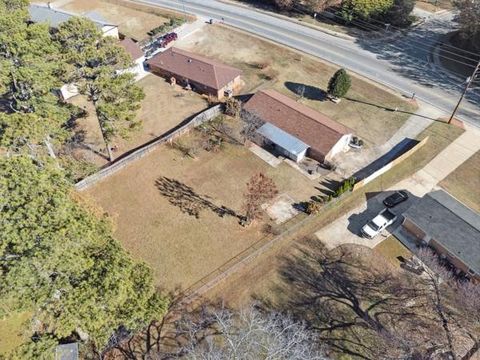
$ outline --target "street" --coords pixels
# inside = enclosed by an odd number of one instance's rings
[[[462,80],[451,75],[441,68],[432,59],[431,49],[441,35],[450,30],[451,24],[451,15],[428,20],[422,25],[412,30],[406,35],[401,35],[392,40],[357,39],[353,41],[337,37],[318,30],[246,7],[229,4],[214,0],[150,0],[146,1],[136,0],[137,1],[169,8],[181,12],[183,11],[219,21],[223,19],[224,23],[324,59],[343,67],[398,91],[409,98],[414,94],[418,98],[442,110],[447,116],[453,109],[463,88]],[[458,113],[459,118],[480,127],[480,109],[477,104],[478,96],[472,91],[465,99]]]

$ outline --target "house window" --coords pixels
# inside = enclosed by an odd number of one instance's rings
[[[471,269],[469,269],[468,272],[470,275],[475,275],[475,271]]]

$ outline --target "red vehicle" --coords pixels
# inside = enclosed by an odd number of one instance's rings
[[[168,33],[161,38],[158,42],[161,47],[164,47],[168,45],[169,43],[178,39],[178,35],[174,32],[170,33]]]

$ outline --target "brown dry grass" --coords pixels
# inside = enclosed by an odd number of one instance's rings
[[[364,202],[366,193],[380,191],[391,186],[408,177],[422,168],[454,140],[463,133],[462,129],[439,122],[435,122],[420,134],[417,139],[421,140],[429,135],[429,141],[419,150],[406,160],[371,182],[359,190],[344,198],[333,206],[321,212],[313,222],[317,226],[312,226],[277,244],[267,253],[261,255],[244,269],[232,275],[222,284],[209,291],[207,298],[216,300],[221,299],[231,306],[240,307],[248,303],[253,299],[257,298],[269,301],[275,301],[276,294],[272,291],[274,285],[281,281],[278,272],[280,264],[279,257],[288,255],[294,244],[302,242],[305,236],[309,236],[336,219]]]
[[[473,155],[439,184],[442,187],[450,193],[475,211],[480,212],[480,152],[478,152]]]
[[[171,290],[178,286],[185,288],[191,285],[264,236],[261,223],[245,228],[238,224],[238,219],[230,216],[220,217],[208,209],[202,210],[198,219],[183,212],[160,193],[155,184],[156,180],[162,177],[166,177],[177,180],[191,187],[193,191],[217,206],[225,206],[237,212],[241,212],[245,184],[254,173],[263,172],[274,179],[281,193],[286,193],[297,201],[304,200],[318,191],[314,187],[316,183],[309,180],[291,167],[284,163],[276,168],[271,167],[242,146],[228,144],[218,153],[208,153],[202,150],[196,159],[185,158],[179,151],[166,146],[160,148],[88,190],[88,194],[114,218],[117,224],[116,235],[122,243],[133,255],[146,261],[154,270],[157,285]],[[198,134],[194,132],[178,140],[186,143]]]
[[[392,136],[395,132],[410,117],[408,113],[388,111],[384,109],[397,109],[409,112],[414,111],[416,107],[399,96],[368,81],[352,76],[352,87],[346,98],[338,106],[329,101],[321,101],[322,91],[326,90],[329,79],[338,68],[314,58],[258,38],[221,26],[209,26],[185,39],[178,42],[176,46],[218,59],[243,70],[243,77],[246,83],[244,92],[248,93],[260,87],[265,88],[271,87],[294,98],[298,98],[294,91],[298,83],[306,86],[305,97],[299,101],[306,105],[326,114],[335,120],[353,129],[356,134],[373,144],[382,144]],[[258,64],[271,63],[267,69],[261,69]],[[273,80],[267,81],[265,77],[271,74],[275,75]]]
[[[153,75],[147,75],[136,84],[144,90],[146,96],[137,116],[142,122],[142,128],[130,135],[129,139],[125,140],[120,138],[115,139],[111,144],[118,146],[114,155],[117,157],[122,154],[160,136],[178,125],[191,116],[207,108],[207,102],[203,97],[193,92],[186,91],[178,87],[172,87],[163,78]],[[93,105],[83,96],[76,96],[68,101],[86,110],[88,116],[77,121],[77,131],[83,131],[86,137],[84,143],[88,147],[80,152],[87,161],[100,165],[106,164],[107,159],[101,155],[105,155],[105,146]]]
[[[168,15],[162,16],[158,10],[154,12],[150,11],[143,11],[124,6],[107,1],[97,0],[74,0],[61,7],[65,10],[81,14],[92,11],[96,11],[108,21],[119,26],[119,31],[126,36],[139,40],[146,39],[148,31],[169,21]]]
[[[408,258],[411,254],[410,250],[403,245],[395,236],[391,235],[376,246],[373,250],[381,255],[385,258],[391,263],[397,267],[401,264],[398,258],[400,255],[404,258]]]

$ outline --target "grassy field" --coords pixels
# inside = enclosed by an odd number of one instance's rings
[[[411,254],[408,248],[405,247],[395,236],[391,235],[386,239],[384,240],[373,249],[376,252],[380,254],[395,266],[399,266],[401,262],[399,261],[398,257],[409,258]]]
[[[61,7],[66,10],[77,13],[85,13],[94,11],[98,13],[108,21],[119,26],[119,32],[137,40],[144,40],[147,36],[147,32],[154,28],[169,22],[169,13],[162,14],[160,10],[151,11],[135,9],[127,6],[122,6],[122,1],[82,0],[74,0]]]
[[[279,282],[279,256],[288,255],[294,243],[302,243],[304,238],[308,237],[337,218],[361,204],[365,199],[365,193],[376,192],[390,187],[413,174],[422,168],[463,132],[460,128],[442,123],[436,122],[431,125],[418,136],[419,141],[429,135],[430,140],[419,150],[409,158],[360,189],[320,212],[317,216],[313,217],[310,225],[305,227],[301,232],[297,232],[294,237],[289,237],[272,247],[271,251],[258,257],[243,270],[231,276],[228,281],[212,290],[208,297],[215,300],[222,299],[232,306],[240,307],[256,298],[265,299],[275,301],[275,295],[272,291],[272,286]]]
[[[147,75],[136,84],[142,87],[146,95],[137,117],[142,120],[142,128],[131,134],[128,140],[117,138],[111,143],[117,147],[114,155],[118,156],[145,143],[158,137],[193,115],[205,109],[208,104],[203,97],[194,92],[184,90],[177,86],[173,87],[162,78],[155,75]],[[85,136],[84,144],[86,148],[81,150],[81,155],[88,161],[100,165],[106,164],[105,147],[93,105],[82,96],[77,96],[68,101],[88,111],[87,117],[77,120],[77,132],[82,132]]]
[[[440,183],[440,186],[471,208],[480,213],[480,152],[477,152]]]
[[[327,115],[354,130],[354,132],[371,144],[382,144],[394,134],[416,108],[415,106],[399,96],[368,81],[352,76],[352,88],[339,105],[325,100],[325,92],[329,79],[338,68],[317,59],[231,29],[220,26],[209,26],[183,40],[178,42],[176,46],[215,58],[241,69],[246,85],[244,89],[244,93],[250,93],[259,88],[273,88]],[[301,100],[297,93],[303,89],[304,95]],[[394,112],[388,110],[396,108],[405,111]]]
[[[236,213],[242,213],[243,192],[248,179],[255,173],[262,172],[271,177],[278,186],[280,194],[287,194],[296,201],[302,201],[317,193],[318,182],[311,181],[284,162],[274,169],[241,145],[227,144],[220,152],[214,153],[201,150],[195,158],[185,157],[176,149],[166,146],[160,148],[88,190],[88,195],[94,198],[98,204],[114,218],[117,224],[116,235],[126,248],[135,256],[144,260],[153,267],[157,285],[170,290],[179,287],[186,288],[264,236],[263,221],[246,228],[241,226],[236,216],[219,216],[219,209],[225,207]],[[195,140],[199,133],[193,132],[178,140],[184,144]]]
[[[0,320],[0,357],[7,354],[22,344],[24,340],[25,322],[28,321],[30,314],[27,312],[17,313],[19,312],[14,312],[9,314],[4,318]]]

